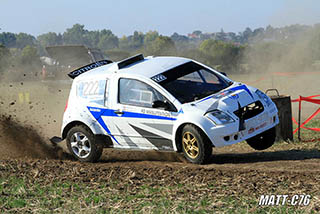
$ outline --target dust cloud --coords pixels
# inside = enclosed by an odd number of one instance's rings
[[[64,154],[61,148],[55,145],[50,145],[32,125],[21,125],[18,121],[14,120],[12,116],[8,115],[0,115],[0,150],[0,154],[1,158],[18,158],[22,157],[27,158],[48,159],[52,159],[63,158]]]
[[[247,73],[231,75],[232,79],[251,85],[264,91],[268,89],[277,89],[280,95],[289,95],[293,99],[303,96],[319,95],[320,66],[319,62],[320,56],[317,56],[314,48],[317,36],[319,37],[319,26],[306,26],[297,25],[280,28],[274,28],[270,27],[265,29],[265,38],[258,37],[252,39],[250,44],[246,49],[243,58],[242,65],[246,67]],[[305,119],[315,111],[320,106],[309,103],[303,103],[302,118]],[[292,103],[293,111],[293,116],[297,118],[298,106],[296,103]],[[267,95],[277,95],[273,91]]]
[[[52,81],[44,81],[39,78],[35,77],[33,72],[25,71],[18,74],[6,72],[2,74],[0,82],[0,158],[18,158],[22,157],[44,159],[61,159],[69,158],[64,151],[64,146],[60,146],[52,145],[49,139],[53,136],[59,136],[60,132],[62,118],[65,102],[69,91],[69,85],[66,86]]]

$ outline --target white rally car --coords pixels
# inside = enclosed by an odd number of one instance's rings
[[[145,57],[138,55],[119,62],[104,60],[93,63],[71,72],[69,76],[74,79],[63,118],[62,133],[62,138],[55,137],[51,140],[56,142],[66,139],[68,148],[72,155],[81,161],[95,162],[99,159],[104,148],[161,150],[183,152],[185,157],[191,162],[200,164],[206,162],[212,154],[212,147],[221,147],[237,143],[246,140],[251,147],[258,150],[262,150],[271,147],[275,140],[275,126],[279,121],[277,114],[277,108],[270,98],[258,89],[231,80],[224,75],[202,64],[190,59],[175,57]]]

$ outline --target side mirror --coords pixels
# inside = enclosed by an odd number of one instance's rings
[[[175,111],[176,109],[173,105],[166,101],[157,100],[153,102],[152,105],[153,108],[157,108],[170,111]]]
[[[162,108],[166,110],[169,106],[168,103],[160,100],[157,100],[153,102],[152,105],[153,108]]]
[[[226,76],[228,75],[224,72],[219,72],[223,75]]]

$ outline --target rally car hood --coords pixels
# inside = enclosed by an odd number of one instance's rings
[[[239,109],[239,107],[243,107],[249,104],[254,102],[259,99],[255,92],[255,88],[239,83],[235,83],[227,88],[215,94],[213,94],[205,98],[189,103],[183,104],[183,109],[186,113],[189,111],[194,113],[197,112],[203,115],[208,112],[212,111],[216,109],[227,112],[233,112]]]

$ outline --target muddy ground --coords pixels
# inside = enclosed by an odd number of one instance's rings
[[[12,83],[1,83],[0,90],[0,178],[16,176],[26,179],[40,179],[43,185],[49,185],[52,181],[92,183],[102,183],[112,179],[138,186],[144,184],[144,179],[148,178],[147,185],[169,185],[178,183],[185,185],[190,181],[192,185],[200,185],[204,189],[207,183],[215,182],[218,188],[208,190],[208,197],[214,197],[214,195],[229,195],[252,197],[252,201],[258,201],[260,194],[312,194],[312,200],[307,210],[317,212],[320,208],[320,142],[316,141],[308,143],[293,143],[279,142],[273,147],[265,151],[257,152],[244,143],[222,148],[214,149],[212,157],[209,164],[201,166],[187,163],[181,154],[151,151],[147,152],[134,151],[105,150],[100,161],[94,164],[80,163],[72,159],[66,152],[64,143],[59,147],[52,146],[49,142],[49,138],[60,133],[61,120],[70,85],[68,81],[57,83],[42,81],[35,82],[29,81],[21,81]],[[294,99],[299,95],[307,96],[319,93],[316,87],[311,87],[305,90],[302,85],[299,91],[299,81],[309,81],[320,76],[317,72],[308,77],[302,76],[302,80],[295,79],[291,76],[287,77],[279,76],[266,80],[259,77],[246,77],[240,76],[232,78],[246,81],[264,90],[271,87],[277,87],[282,94],[291,94]],[[316,107],[309,105],[304,112],[304,117],[311,113]],[[280,84],[282,77],[291,82],[285,85]],[[185,198],[192,197],[186,193]]]

